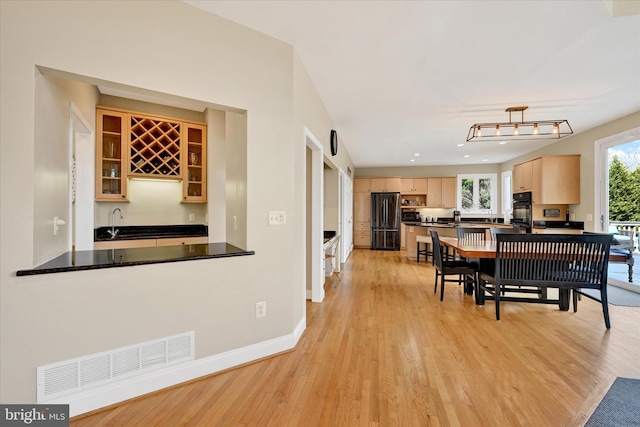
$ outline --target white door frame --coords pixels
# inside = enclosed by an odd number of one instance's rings
[[[323,222],[323,146],[320,142],[306,126],[304,130],[305,142],[305,146],[309,148],[312,156],[311,163],[311,224],[307,223],[305,227],[311,227],[311,265],[305,268],[311,269],[311,302],[322,302],[325,296],[324,287],[324,277]]]
[[[608,170],[608,163],[607,152],[609,148],[638,140],[640,139],[640,126],[626,131],[604,138],[595,141],[594,165],[595,169],[594,174],[594,231],[599,232],[607,232],[608,228],[608,205],[609,193]]]
[[[626,131],[604,138],[595,141],[594,169],[594,231],[607,233],[609,224],[608,218],[609,214],[608,207],[609,194],[608,157],[607,149],[620,145],[638,140],[640,140],[640,126]],[[609,284],[632,291],[638,292],[638,285],[629,285],[629,283],[609,277]]]
[[[93,126],[83,115],[75,104],[71,101],[69,120],[69,178],[68,182],[69,202],[68,250],[93,250],[94,208],[95,194],[94,190],[95,174],[95,138]],[[75,189],[75,204],[73,200],[74,185]],[[74,158],[75,160],[75,172],[74,169]]]
[[[341,200],[340,207],[340,232],[341,254],[340,260],[341,264],[346,262],[353,248],[352,241],[353,243],[353,185],[352,181],[342,169],[339,170],[340,178],[340,196]]]

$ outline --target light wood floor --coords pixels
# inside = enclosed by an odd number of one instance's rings
[[[304,426],[582,426],[616,376],[640,378],[640,308],[610,306],[612,329],[607,332],[599,304],[586,298],[580,302],[578,313],[559,311],[556,306],[504,302],[501,306],[502,322],[496,322],[493,302],[479,308],[456,284],[447,284],[443,303],[433,292],[433,269],[430,264],[406,261],[403,252],[355,250],[346,265],[337,288],[326,285],[327,296],[323,304],[307,303],[307,328],[295,350],[237,369],[155,393],[72,421],[71,426],[247,426],[251,425]]]

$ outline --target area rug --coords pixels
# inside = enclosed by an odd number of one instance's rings
[[[607,289],[608,302],[613,305],[619,306],[640,307],[640,293],[633,292],[625,289],[609,285]],[[594,297],[599,301],[600,297],[600,293],[598,290],[590,289],[584,289],[581,291]]]
[[[640,427],[640,379],[619,378],[615,380],[606,394],[584,426],[586,427]]]

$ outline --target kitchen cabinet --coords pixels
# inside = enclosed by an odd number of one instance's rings
[[[393,177],[391,178],[371,178],[371,192],[400,192],[401,188],[401,177]]]
[[[370,247],[370,201],[371,197],[370,192],[356,192],[354,195],[354,230],[353,228],[354,244],[355,247]]]
[[[370,234],[370,221],[354,221],[354,247],[367,248],[371,247]]]
[[[580,155],[562,155],[560,156],[543,156],[515,166],[513,171],[514,183],[514,192],[531,191],[533,204],[580,204]],[[520,181],[515,180],[519,176]],[[519,190],[520,186],[524,189]]]
[[[208,244],[208,237],[204,236],[198,237],[186,237],[170,238],[148,239],[134,239],[126,240],[118,239],[94,242],[94,250],[109,249],[145,248],[148,247],[176,246],[183,245],[204,244]]]
[[[427,207],[444,208],[456,208],[456,177],[443,177],[441,178],[428,178],[427,183]]]
[[[108,107],[97,107],[96,168],[96,201],[127,201],[127,178],[179,179],[183,182],[183,202],[202,203],[206,202],[206,171],[207,159],[206,155],[207,127],[205,123],[195,123],[173,118],[147,115],[139,112],[115,109]]]
[[[199,203],[206,202],[206,147],[206,126],[191,124],[185,124],[183,131],[183,140],[186,142],[185,147],[185,154],[182,160],[184,165],[182,169],[186,171],[186,176],[183,180],[183,202],[194,202]]]
[[[427,182],[427,178],[401,178],[401,194],[406,195],[423,194],[427,194],[428,186]]]
[[[354,181],[354,185],[353,192],[356,193],[370,193],[371,191],[371,179],[369,178],[355,178]]]
[[[516,193],[522,192],[531,191],[533,187],[533,174],[532,170],[533,162],[529,161],[521,164],[514,165],[512,176],[513,182],[513,192]]]
[[[95,194],[96,201],[127,202],[127,174],[126,176],[128,118],[127,114],[113,111],[105,111],[98,109],[96,113],[96,185]]]

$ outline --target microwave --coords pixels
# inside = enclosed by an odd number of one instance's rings
[[[402,212],[402,221],[405,222],[420,222],[421,220],[419,212],[413,211],[410,211],[406,212]]]

